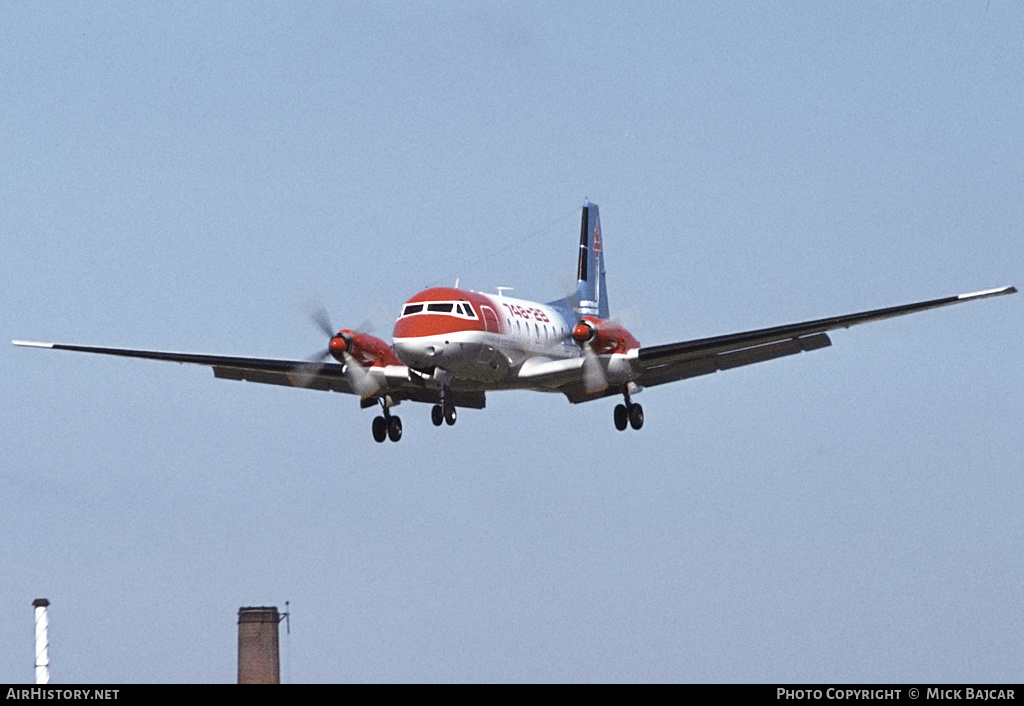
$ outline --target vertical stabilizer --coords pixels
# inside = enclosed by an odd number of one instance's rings
[[[608,318],[609,312],[608,298],[605,281],[606,277],[603,256],[603,236],[601,231],[598,206],[585,200],[582,212],[581,232],[577,276],[577,288],[578,314]]]

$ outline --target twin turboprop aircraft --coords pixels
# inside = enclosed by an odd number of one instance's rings
[[[643,408],[631,398],[647,387],[831,346],[827,331],[947,305],[1017,292],[1012,286],[823,319],[708,338],[644,347],[623,327],[610,319],[598,206],[585,201],[583,208],[575,293],[547,304],[447,287],[427,288],[406,301],[394,326],[392,344],[366,333],[348,329],[334,330],[322,313],[316,321],[329,340],[327,349],[315,359],[306,361],[252,358],[20,341],[12,341],[16,345],[105,354],[210,366],[219,378],[357,394],[363,408],[380,406],[381,414],[372,421],[373,438],[378,442],[402,438],[402,420],[391,411],[403,400],[430,403],[433,425],[455,424],[458,407],[483,409],[488,391],[519,389],[561,393],[573,404],[619,395],[623,400],[613,408],[616,429],[640,429],[644,422]]]

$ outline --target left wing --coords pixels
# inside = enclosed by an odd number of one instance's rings
[[[13,345],[101,354],[209,366],[217,378],[312,389],[359,395],[353,388],[345,374],[343,366],[337,363],[314,363],[303,361],[226,356],[37,342],[14,340]],[[405,365],[366,367],[366,371],[380,386],[360,402],[363,407],[373,406],[377,399],[387,395],[394,404],[402,400],[436,403],[438,391],[420,376],[412,375]],[[470,389],[464,390],[452,390],[449,398],[454,406],[481,409],[485,406],[485,392]]]
[[[116,348],[13,340],[13,345],[103,354],[108,355],[211,366],[215,377],[296,387],[301,387],[355,394],[343,373],[343,366],[337,363],[312,363],[305,361],[255,358]]]
[[[827,331],[983,298],[1015,293],[1017,288],[1010,286],[898,306],[739,333],[642,348],[628,354],[636,383],[642,386],[652,386],[831,346]],[[585,394],[579,382],[565,386],[562,390],[572,402],[582,402],[622,392],[613,386],[598,393]]]

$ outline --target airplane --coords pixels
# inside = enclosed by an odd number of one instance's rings
[[[380,407],[381,413],[372,420],[372,435],[376,442],[400,441],[403,431],[401,418],[391,411],[403,401],[429,403],[434,426],[455,425],[458,408],[483,409],[487,392],[520,389],[562,394],[573,404],[621,395],[612,413],[616,430],[643,428],[644,409],[631,398],[644,388],[824,348],[832,345],[827,331],[978,299],[1015,293],[1013,285],[846,315],[724,335],[645,347],[621,324],[610,318],[602,235],[597,204],[583,203],[575,292],[556,301],[541,303],[506,296],[503,287],[494,295],[452,287],[428,287],[406,301],[394,326],[391,344],[366,332],[345,328],[334,331],[322,309],[312,317],[328,339],[327,349],[310,360],[286,360],[129,349],[14,340],[13,345],[103,354],[210,366],[217,378],[338,392],[359,396],[361,408]]]

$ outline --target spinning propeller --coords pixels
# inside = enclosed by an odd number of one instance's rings
[[[612,319],[600,319],[590,316],[584,316],[572,330],[571,337],[581,349],[584,355],[582,370],[584,390],[587,394],[600,393],[610,386],[609,377],[616,384],[632,379],[630,364],[621,356],[617,355],[639,347],[639,343],[621,323]]]
[[[343,373],[352,390],[365,399],[378,390],[380,385],[352,353],[356,350],[355,331],[346,329],[338,331],[332,327],[327,310],[321,304],[309,309],[308,315],[313,322],[329,339],[327,348],[308,358],[306,363],[297,367],[295,373],[298,385],[307,387],[320,372],[329,358],[333,357],[343,364]],[[364,322],[359,328],[370,325]]]
[[[608,386],[608,382],[600,360],[592,345],[598,334],[598,326],[583,318],[574,328],[572,332],[572,337],[584,352],[584,359],[582,368],[584,387],[585,392],[589,394],[605,390]]]

